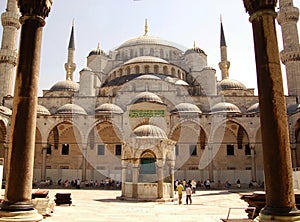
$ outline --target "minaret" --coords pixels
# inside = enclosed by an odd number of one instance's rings
[[[222,80],[230,77],[228,71],[230,66],[230,62],[227,59],[227,48],[225,38],[222,22],[222,17],[220,20],[221,29],[220,32],[221,32],[220,37],[220,44],[221,58],[221,62],[219,63],[219,67],[221,71],[222,76]]]
[[[68,49],[68,56],[67,63],[65,63],[66,76],[66,80],[70,80],[73,81],[73,74],[76,68],[76,64],[74,62],[75,43],[74,38],[74,20],[73,22],[71,32],[69,44]]]
[[[20,15],[17,6],[17,0],[8,0],[7,5],[6,12],[2,13],[1,19],[3,28],[2,42],[0,52],[0,102],[4,96],[12,95],[13,91],[12,87],[13,85],[14,69],[17,63],[17,44],[18,30],[20,27],[19,19]]]
[[[287,82],[288,90],[288,94],[296,96],[299,100],[300,92],[300,52],[298,32],[297,28],[297,24],[299,17],[299,9],[293,6],[293,0],[279,0],[279,10],[277,20],[280,26],[281,26],[283,42],[283,50],[280,54],[282,63],[285,65],[286,69]]]

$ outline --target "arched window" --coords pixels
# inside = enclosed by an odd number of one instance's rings
[[[145,65],[144,68],[144,72],[146,73],[150,73],[150,70],[149,65]]]
[[[140,69],[139,66],[135,66],[135,74],[139,74],[140,73]]]
[[[130,73],[130,67],[127,67],[126,70],[126,74],[129,75]]]
[[[163,58],[164,58],[164,53],[163,49],[160,49],[160,57]]]
[[[154,73],[158,74],[159,72],[159,66],[158,65],[154,65]]]
[[[150,50],[150,56],[153,56],[154,54],[154,49],[152,47]]]
[[[164,74],[168,74],[168,67],[166,66],[163,67],[163,72]]]
[[[171,71],[171,75],[174,76],[175,76],[175,70],[172,66]]]

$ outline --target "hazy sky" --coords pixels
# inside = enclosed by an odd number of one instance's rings
[[[187,48],[193,47],[193,42],[196,41],[196,45],[205,51],[208,56],[208,65],[217,70],[217,77],[219,81],[221,76],[218,64],[220,60],[220,15],[222,15],[223,24],[228,52],[228,59],[231,63],[229,74],[230,78],[241,81],[249,88],[257,88],[252,28],[248,15],[245,11],[242,0],[211,0],[207,1],[199,0],[142,0],[138,1],[130,0],[54,0],[52,8],[43,31],[43,39],[41,65],[39,93],[40,96],[43,89],[48,89],[57,82],[66,78],[64,64],[67,60],[67,50],[73,18],[75,22],[75,62],[77,66],[74,76],[74,80],[79,82],[79,71],[86,66],[86,58],[90,51],[96,48],[99,42],[105,52],[115,48],[127,40],[144,34],[144,21],[148,18],[149,35],[156,36],[179,44]],[[0,13],[3,13],[6,7],[6,0],[0,0]],[[278,34],[279,48],[282,49],[281,31],[278,25],[277,30]],[[294,5],[300,9],[300,0],[295,0]],[[285,71],[283,67],[282,71],[285,78]],[[2,38],[2,26],[0,32]]]

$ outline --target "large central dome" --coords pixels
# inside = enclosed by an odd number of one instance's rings
[[[182,46],[173,42],[162,39],[161,38],[149,35],[144,35],[134,38],[128,40],[119,46],[117,49],[121,49],[123,48],[135,46],[142,45],[156,45],[167,46],[179,49],[180,50],[185,51],[186,49]]]

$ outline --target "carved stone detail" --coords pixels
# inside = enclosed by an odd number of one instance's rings
[[[52,0],[18,0],[18,5],[20,9],[20,11],[23,16],[28,15],[35,15],[39,16],[43,18],[47,17],[50,11],[52,4]]]

